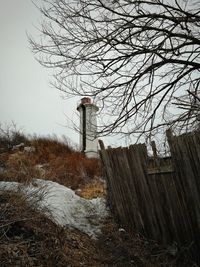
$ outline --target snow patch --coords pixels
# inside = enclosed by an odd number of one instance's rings
[[[0,182],[0,190],[6,190],[17,191],[19,190],[25,193],[29,197],[40,194],[42,195],[41,199],[37,208],[40,210],[46,210],[46,213],[53,221],[62,226],[67,226],[72,227],[78,229],[94,238],[101,233],[101,227],[103,222],[105,218],[108,214],[106,207],[105,200],[101,198],[97,198],[90,200],[85,199],[80,197],[81,196],[76,195],[74,191],[64,186],[54,182],[45,180],[35,179],[33,183],[29,185],[23,185],[19,183],[15,182]]]

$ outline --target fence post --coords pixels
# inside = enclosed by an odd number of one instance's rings
[[[98,140],[99,144],[101,150],[105,150],[105,146],[102,140],[100,139]]]

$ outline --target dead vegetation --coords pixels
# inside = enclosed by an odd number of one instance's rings
[[[60,141],[55,138],[34,138],[27,141],[29,147],[33,147],[35,151],[28,153],[21,148],[17,150],[8,149],[0,154],[0,163],[3,169],[0,173],[0,180],[8,181],[27,182],[31,182],[35,178],[46,179],[54,181],[71,188],[76,189],[84,185],[95,178],[101,176],[100,165],[99,160],[95,159],[88,159],[80,152],[75,150],[66,143]]]
[[[89,252],[84,249],[83,242],[89,242],[89,238],[83,234],[79,235],[71,230],[65,230],[54,223],[40,212],[36,211],[33,206],[29,204],[23,194],[17,193],[1,192],[0,197],[1,201],[0,212],[1,216],[0,231],[0,267],[27,266],[43,266],[47,267],[62,266],[82,266],[78,263],[85,261],[87,266],[90,266],[90,258],[86,255],[94,251]]]
[[[30,266],[39,267],[63,266],[78,267],[82,266],[89,267],[107,267],[111,266],[116,267],[128,266],[147,267],[187,267],[198,267],[189,258],[187,254],[184,255],[174,256],[165,248],[160,246],[155,242],[148,240],[136,235],[132,236],[114,222],[112,217],[108,218],[103,227],[103,233],[98,240],[94,240],[85,234],[77,230],[68,229],[60,227],[54,223],[41,212],[35,210],[36,203],[32,203],[21,193],[6,192],[0,191],[0,198],[1,202],[0,209],[1,218],[0,223],[0,266],[5,267],[26,267]]]
[[[92,179],[87,183],[85,183],[82,185],[80,187],[76,192],[78,195],[86,199],[90,199],[100,197],[106,197],[106,185],[105,180],[97,178]]]
[[[19,189],[19,192],[6,192],[2,190],[0,193],[0,266],[5,267],[26,267],[30,266],[39,267],[63,266],[68,267],[105,267],[109,266],[118,267],[127,267],[131,266],[146,267],[196,267],[199,265],[194,263],[191,255],[187,253],[187,248],[175,253],[168,247],[159,246],[156,242],[144,238],[140,236],[126,232],[119,224],[115,223],[112,217],[107,219],[102,230],[102,234],[98,240],[94,240],[85,234],[79,231],[61,227],[52,222],[43,212],[36,210],[37,203],[37,199],[29,197],[29,200]],[[0,180],[27,183],[32,182],[34,178],[38,178],[51,180],[72,188],[81,196],[88,199],[95,197],[105,197],[106,193],[106,188],[105,181],[98,179],[101,175],[100,165],[98,160],[91,160],[87,159],[80,153],[67,144],[51,138],[26,138],[26,146],[34,146],[36,151],[28,153],[22,150],[15,151],[10,148],[4,147],[0,154],[0,161],[1,167],[0,176]]]

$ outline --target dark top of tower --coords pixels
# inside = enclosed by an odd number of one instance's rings
[[[91,98],[87,97],[85,97],[81,99],[81,104],[92,104]]]
[[[96,113],[99,109],[96,105],[92,103],[92,99],[89,97],[85,97],[81,99],[81,103],[78,105],[77,110],[80,111],[80,108],[84,106],[92,106],[94,109],[95,107]]]

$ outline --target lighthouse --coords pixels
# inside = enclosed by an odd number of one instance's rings
[[[98,157],[98,150],[97,129],[97,120],[96,113],[97,113],[99,109],[93,102],[92,104],[91,98],[87,97],[85,97],[81,99],[81,103],[78,105],[77,110],[79,111],[80,115],[80,141],[81,151],[85,153],[86,157],[90,158],[94,158]]]

